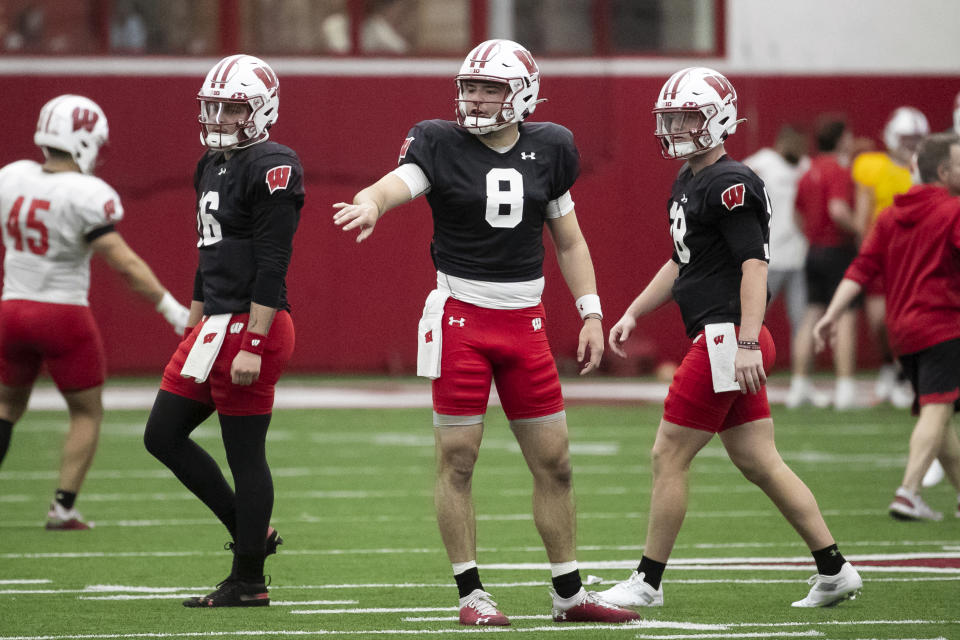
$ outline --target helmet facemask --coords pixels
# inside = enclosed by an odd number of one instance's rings
[[[198,118],[201,129],[201,138],[206,146],[214,150],[227,150],[237,147],[242,147],[256,136],[256,131],[253,125],[253,108],[246,100],[209,100],[202,98],[198,98],[200,105],[200,114]]]
[[[465,79],[457,78],[458,94],[456,105],[458,124],[476,134],[483,134],[503,129],[516,120],[516,111],[513,101],[517,93],[516,84],[522,89],[523,81],[519,79],[507,81],[470,78]],[[464,97],[469,87],[473,87],[474,96],[468,99]]]
[[[673,108],[654,110],[656,118],[656,136],[660,143],[663,158],[688,158],[710,150],[722,141],[714,140],[706,125],[710,119],[716,116],[716,108],[712,105],[705,105],[699,108]]]

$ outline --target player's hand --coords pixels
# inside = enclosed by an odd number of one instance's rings
[[[754,349],[738,349],[735,359],[735,374],[741,393],[757,393],[766,384],[767,378],[764,370],[761,351]]]
[[[584,320],[579,336],[579,341],[577,353],[577,361],[582,364],[584,359],[588,357],[579,374],[584,375],[596,369],[599,365],[604,351],[602,324],[600,318],[589,317]]]
[[[184,333],[189,316],[189,309],[180,304],[168,291],[165,291],[161,299],[156,306],[156,310],[171,324],[177,334],[181,335]]]
[[[820,353],[826,348],[827,344],[835,340],[836,329],[836,325],[835,321],[827,316],[823,316],[815,325],[813,329],[814,347],[816,353]]]
[[[332,206],[338,210],[333,217],[334,224],[342,227],[343,232],[355,229],[361,230],[356,239],[358,243],[366,239],[373,233],[374,227],[379,217],[379,210],[373,203],[350,204],[343,202],[338,202]]]
[[[234,384],[245,386],[251,385],[258,380],[261,366],[261,356],[244,350],[240,350],[232,361],[231,368],[231,379]]]
[[[626,314],[611,328],[608,338],[608,343],[614,353],[623,358],[627,358],[627,354],[622,345],[627,341],[632,332],[636,326],[636,319],[628,314]]]

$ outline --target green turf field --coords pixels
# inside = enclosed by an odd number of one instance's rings
[[[267,609],[185,610],[181,598],[206,593],[229,572],[230,554],[222,549],[227,534],[202,505],[143,449],[141,438],[147,410],[108,411],[98,456],[77,506],[97,526],[89,532],[46,532],[42,525],[55,480],[65,415],[55,411],[33,411],[15,428],[13,444],[0,474],[0,638],[252,638],[342,636],[349,638],[417,637],[458,638],[491,630],[463,628],[456,623],[456,592],[432,514],[433,443],[429,409],[351,410],[280,410],[275,414],[268,447],[277,493],[273,522],[287,542],[267,563],[273,604]],[[940,523],[905,523],[892,520],[885,511],[900,478],[912,421],[904,410],[867,409],[839,414],[818,408],[793,412],[774,407],[779,447],[785,459],[814,491],[843,552],[857,563],[865,582],[862,597],[832,609],[792,609],[789,604],[805,595],[814,564],[804,546],[760,491],[741,478],[715,440],[695,461],[691,481],[690,509],[664,580],[665,607],[645,611],[641,626],[556,625],[549,618],[549,569],[530,515],[530,477],[499,408],[492,408],[474,484],[481,577],[514,625],[504,632],[527,638],[960,638],[960,519],[953,517],[957,498],[947,483],[926,491],[927,501],[948,516]],[[642,553],[650,481],[648,454],[660,412],[657,404],[621,406],[579,404],[568,408],[578,508],[580,572],[610,582],[627,577]],[[197,430],[196,438],[222,461],[222,449],[214,420]]]

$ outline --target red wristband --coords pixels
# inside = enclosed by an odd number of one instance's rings
[[[265,347],[267,336],[247,331],[244,335],[242,341],[241,350],[243,350],[258,355],[262,355]]]

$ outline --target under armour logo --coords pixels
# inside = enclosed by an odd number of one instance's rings
[[[530,160],[535,159],[535,152],[521,152],[521,158],[524,160]]]
[[[222,176],[223,175],[227,172],[227,168],[225,167],[223,167],[219,169],[218,176]]]
[[[680,200],[681,204],[683,204],[687,203],[688,200],[686,195],[684,194],[683,193]]]
[[[235,322],[230,325],[229,329],[229,333],[234,334],[239,334],[243,330],[244,326],[244,322]]]
[[[537,317],[539,318],[536,318],[532,319],[532,326],[534,331],[538,331],[542,329],[543,324],[542,322],[542,318]]]
[[[462,318],[457,319],[452,316],[450,316],[448,321],[448,325],[453,326],[451,325],[457,324],[461,327],[463,327],[465,322],[465,318],[460,317]]]

